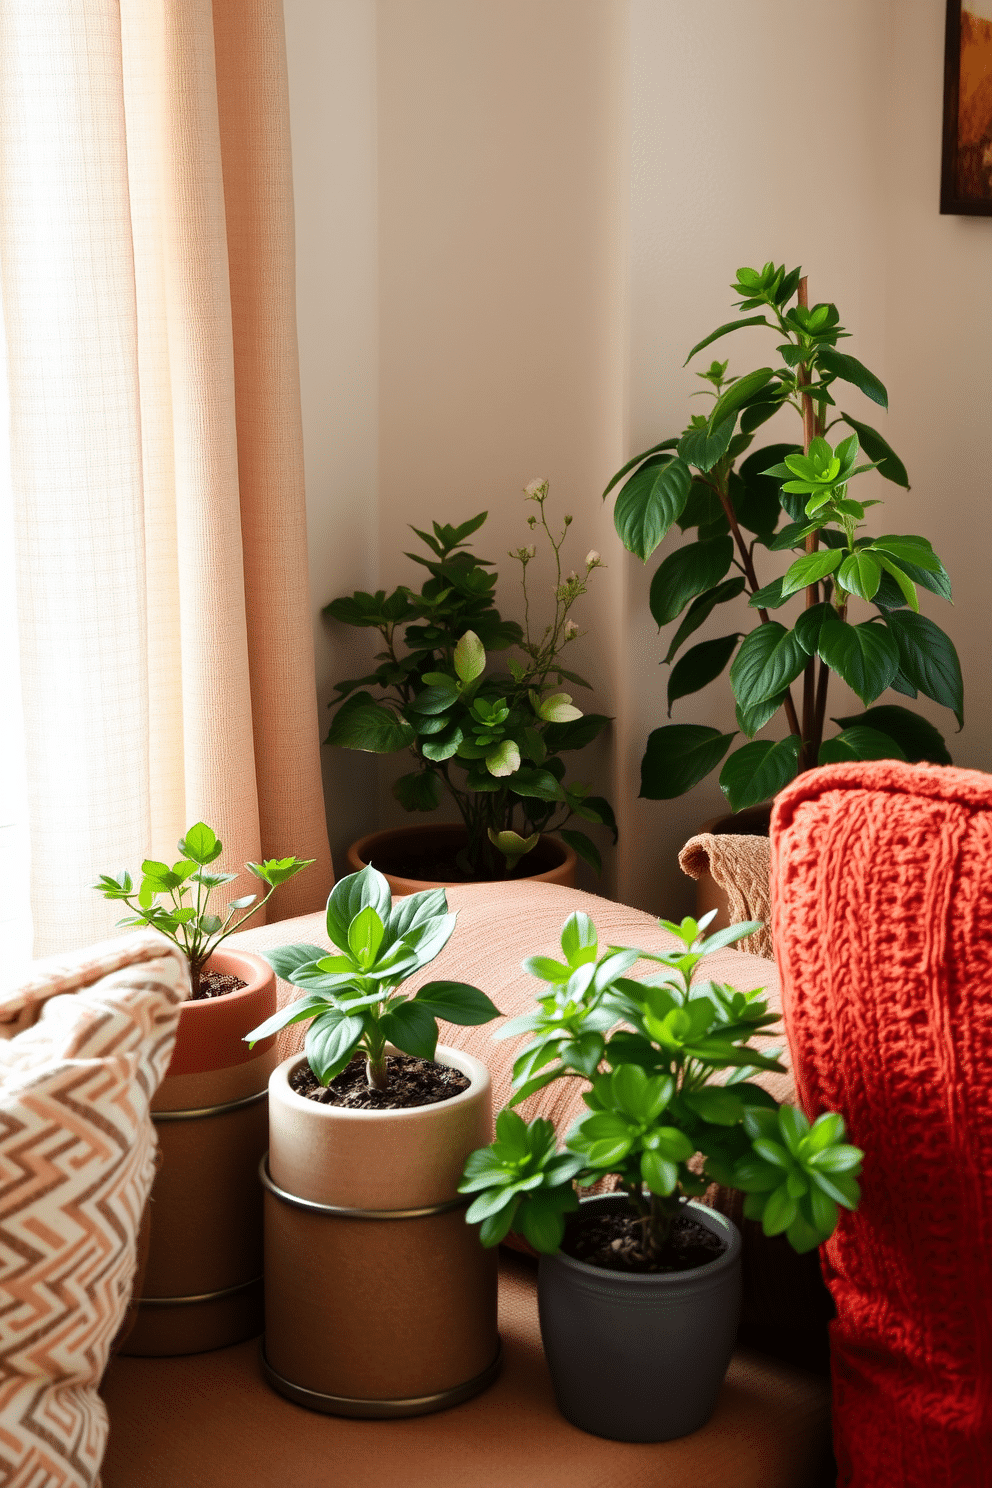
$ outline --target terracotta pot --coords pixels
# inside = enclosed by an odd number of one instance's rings
[[[491,1090],[487,1067],[463,1052],[439,1045],[435,1058],[469,1075],[471,1087],[441,1104],[399,1110],[360,1111],[320,1104],[295,1094],[288,1080],[305,1056],[293,1056],[278,1066],[270,1081],[270,1150],[262,1171],[265,1194],[266,1327],[262,1369],[273,1388],[297,1403],[328,1414],[362,1417],[413,1416],[455,1405],[484,1389],[499,1372],[499,1341],[496,1326],[496,1254],[481,1247],[476,1229],[466,1225],[457,1187],[467,1156],[491,1138]]]
[[[151,1106],[162,1160],[151,1193],[152,1224],[148,1259],[138,1304],[138,1318],[121,1351],[130,1355],[157,1356],[200,1352],[241,1341],[262,1332],[262,1199],[256,1171],[267,1141],[267,1086],[278,1056],[275,1037],[249,1048],[242,1037],[277,1009],[274,971],[259,957],[240,951],[220,950],[209,960],[208,969],[236,974],[248,985],[235,992],[182,1005],[173,1059]]]
[[[702,824],[698,831],[715,835],[769,836],[771,802],[709,819]],[[709,927],[710,933],[730,926],[731,920],[728,897],[725,890],[717,884],[709,873],[704,873],[696,882],[696,904],[695,909],[697,920],[714,908],[718,911],[716,917]]]
[[[394,852],[409,855],[455,852],[466,844],[467,831],[462,824],[436,824],[388,829],[363,836],[348,847],[347,856],[350,872],[358,872],[370,862],[384,874],[395,898],[428,889],[453,887],[466,880],[444,880],[412,878],[392,873],[382,866],[379,857],[388,863],[388,856]],[[521,861],[522,866],[533,860],[541,871],[517,874],[513,881],[546,882],[574,888],[577,858],[572,848],[554,835],[542,835],[537,847]]]

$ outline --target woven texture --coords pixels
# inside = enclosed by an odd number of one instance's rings
[[[843,1488],[984,1488],[992,1481],[992,788],[992,776],[881,760],[870,764],[833,766],[803,775],[779,796],[772,819],[773,933],[782,973],[783,1000],[800,1098],[810,1116],[832,1107],[844,1114],[852,1140],[865,1149],[862,1202],[824,1247],[824,1272],[838,1311],[831,1328],[838,1479]]]
[[[680,867],[689,877],[698,880],[708,873],[716,884],[727,895],[730,923],[737,923],[749,920],[763,921],[762,929],[737,944],[739,950],[763,957],[773,956],[772,938],[770,929],[769,858],[770,845],[767,837],[702,833],[689,840],[679,854]]]
[[[148,1107],[171,1059],[180,1008],[190,989],[185,959],[156,934],[145,933],[95,947],[74,960],[34,969],[30,984],[0,1004],[0,1016],[41,1010],[37,1023],[0,1044],[0,1481],[8,1488],[91,1488],[97,1482],[109,1426],[97,1389],[128,1306],[137,1257],[137,1236],[154,1175],[156,1142]]]

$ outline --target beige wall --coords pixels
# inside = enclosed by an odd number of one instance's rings
[[[598,493],[623,456],[682,426],[694,377],[679,364],[693,341],[728,316],[733,269],[771,257],[807,266],[813,298],[834,298],[855,338],[849,347],[887,380],[893,412],[886,427],[915,484],[908,495],[882,482],[886,530],[921,531],[934,539],[955,580],[956,608],[932,607],[960,648],[968,696],[967,728],[950,746],[961,764],[992,766],[979,504],[987,500],[991,448],[990,221],[937,216],[943,0],[839,0],[814,8],[783,0],[752,0],[745,29],[735,0],[383,0],[287,0],[300,244],[300,307],[315,602],[360,583],[410,581],[403,526],[491,511],[479,551],[501,561],[510,595],[514,576],[504,551],[524,540],[521,485],[547,474],[560,509],[573,512],[576,557],[595,545],[609,562],[579,618],[588,630],[573,664],[597,683],[596,705],[617,716],[610,748],[576,757],[617,804],[623,841],[605,887],[646,908],[680,912],[691,900],[673,859],[682,840],[723,801],[714,777],[676,803],[638,802],[639,759],[649,730],[665,721],[663,652],[647,608],[648,569],[621,551]],[[392,762],[383,761],[374,805],[370,761],[328,761],[331,838],[337,848],[358,825],[404,819],[387,794]],[[320,685],[352,670],[354,638],[320,627]],[[834,111],[803,114],[803,79],[811,57],[827,59]],[[728,725],[725,684],[685,701],[676,719]],[[725,348],[744,363],[746,333]],[[699,636],[722,633],[727,614]]]

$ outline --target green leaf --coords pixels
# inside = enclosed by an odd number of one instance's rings
[[[675,1191],[679,1177],[679,1170],[676,1164],[654,1151],[645,1151],[641,1158],[641,1177],[652,1193],[667,1196]]]
[[[602,494],[602,500],[606,498],[614,487],[631,471],[649,457],[658,453],[676,450],[679,442],[678,438],[672,438],[661,442],[633,457],[613,476]]]
[[[178,849],[181,855],[202,866],[214,861],[221,854],[222,846],[213,830],[202,821],[189,828],[184,838],[179,840]]]
[[[898,649],[898,666],[902,673],[918,690],[955,713],[959,726],[963,726],[963,684],[958,656],[950,638],[926,616],[900,610],[887,613],[886,623]],[[874,698],[863,698],[864,703]]]
[[[725,335],[738,329],[755,325],[770,326],[763,314],[749,318],[736,320],[722,325],[692,348],[683,364],[684,367],[697,353]]]
[[[910,488],[907,472],[902,462],[885,440],[875,429],[855,419],[845,411],[840,416],[858,435],[861,447],[868,459],[876,463],[881,475],[896,484],[908,489]]]
[[[547,752],[554,755],[584,748],[595,739],[612,720],[609,716],[592,713],[584,714],[580,719],[559,723],[553,723],[543,730],[541,736]]]
[[[801,611],[796,621],[794,632],[800,644],[809,656],[816,654],[821,628],[828,611],[834,613],[832,605],[824,601]]]
[[[690,649],[673,667],[668,681],[668,714],[670,718],[673,701],[698,691],[720,676],[734,652],[741,633],[734,633],[727,636],[704,642]]]
[[[774,374],[772,368],[760,368],[737,379],[722,393],[710,413],[710,427],[715,428],[723,423],[730,414],[734,413],[770,381]]]
[[[881,580],[881,568],[879,563],[869,550],[859,549],[842,561],[837,573],[837,582],[842,588],[868,602],[874,598]]]
[[[864,727],[888,736],[901,751],[901,756],[911,763],[926,761],[941,765],[949,765],[954,763],[941,735],[928,721],[898,705],[885,705],[868,710],[864,714],[832,719],[843,730]]]
[[[348,949],[363,971],[372,965],[383,939],[385,929],[383,921],[372,906],[367,906],[352,920],[348,930]]]
[[[551,802],[564,800],[564,792],[560,783],[550,771],[524,767],[518,770],[513,779],[512,788],[519,796]]]
[[[602,860],[601,855],[597,847],[585,833],[572,829],[560,829],[559,834],[562,838],[585,862],[589,864],[598,875],[602,873]]]
[[[294,943],[279,947],[264,952],[263,957],[281,979],[289,980],[291,974],[302,966],[316,962],[327,955],[326,949],[307,943]]]
[[[336,1009],[331,1009],[315,1017],[306,1035],[305,1052],[311,1068],[319,1081],[325,1085],[339,1073],[349,1061],[356,1045],[362,1034],[364,1025],[360,1017],[347,1015]]]
[[[757,535],[771,534],[777,522],[781,508],[779,482],[759,473],[747,460],[741,468],[741,473],[732,473],[729,482],[729,494],[739,524]],[[743,472],[746,467],[752,472],[749,479],[744,478]]]
[[[854,357],[838,352],[834,347],[822,346],[818,350],[817,358],[820,366],[837,377],[854,385],[874,402],[887,410],[888,404],[887,391],[878,377]]]
[[[744,709],[738,702],[734,708],[739,730],[749,739],[753,738],[772,718],[784,702],[786,694],[783,693]]]
[[[717,729],[696,725],[670,725],[651,731],[642,761],[640,797],[648,799],[673,799],[685,793],[711,772],[725,755],[735,735],[720,733]]]
[[[903,602],[909,605],[915,612],[919,613],[919,600],[915,584],[899,564],[882,553],[878,553],[878,561],[882,571],[891,578],[897,586]],[[881,592],[881,577],[880,583],[872,596],[880,607],[895,608],[899,605],[885,606],[885,591]]]
[[[788,596],[783,593],[784,576],[779,576],[770,583],[752,594],[748,600],[749,607],[760,609],[775,609],[785,603]]]
[[[348,931],[353,920],[367,907],[373,908],[384,923],[388,921],[391,904],[391,894],[387,880],[370,864],[359,872],[345,877],[335,884],[327,903],[326,922],[328,937],[336,947],[350,954]]]
[[[658,567],[651,584],[649,601],[651,612],[659,627],[675,619],[690,600],[715,586],[725,575],[733,559],[734,546],[732,538],[725,536],[706,541],[692,542],[670,554]]]
[[[443,714],[458,701],[457,688],[451,679],[445,678],[447,685],[440,683],[432,683],[421,689],[407,706],[407,710],[413,714],[433,717]]]
[[[416,1000],[409,1000],[395,1006],[379,1020],[380,1031],[398,1048],[415,1057],[433,1060],[436,1049],[438,1034],[435,1016],[429,1008]]]
[[[747,584],[743,576],[728,579],[702,594],[693,600],[674,636],[665,659],[665,663],[670,663],[683,642],[704,623],[716,605],[727,602],[741,593]]]
[[[797,773],[801,739],[791,734],[781,741],[762,740],[746,744],[729,756],[721,772],[720,784],[734,812],[764,802],[778,793]]]
[[[663,539],[684,508],[688,496],[691,477],[689,467],[678,458],[671,459],[661,456],[648,461],[629,479],[618,495],[614,509],[614,524],[624,546],[645,561]]]
[[[484,1024],[501,1015],[499,1010],[485,993],[472,985],[449,981],[438,981],[425,984],[417,992],[413,1000],[426,1005],[429,1012],[436,1018],[462,1026],[475,1026]]]
[[[678,455],[686,464],[694,467],[705,473],[710,471],[725,455],[733,434],[736,420],[732,415],[711,431],[707,425],[692,427],[682,436],[678,446]]]
[[[455,672],[462,683],[469,684],[483,673],[486,663],[486,655],[484,647],[474,631],[468,630],[461,637],[454,648],[453,661]]]
[[[734,1126],[742,1119],[744,1111],[744,1103],[740,1095],[733,1090],[723,1087],[711,1086],[683,1096],[683,1102],[706,1122],[727,1126]]]
[[[520,768],[521,758],[518,747],[513,740],[507,739],[489,751],[485,757],[486,768],[490,775],[497,778],[504,778],[512,775]]]
[[[841,563],[843,555],[839,549],[827,549],[814,552],[796,560],[787,571],[782,583],[782,594],[784,598],[819,581],[833,573]]]
[[[825,616],[820,632],[818,652],[822,660],[846,682],[866,706],[873,702],[893,681],[899,666],[899,650],[892,636],[880,625],[874,622],[866,622],[856,626],[840,620],[834,610]]]
[[[745,637],[731,667],[730,678],[735,697],[742,707],[749,708],[767,699],[778,696],[804,669],[808,657],[794,631],[788,631],[778,622],[770,621],[760,625]]]
[[[905,759],[905,755],[897,743],[888,735],[870,727],[864,727],[855,725],[824,741],[820,748],[817,763],[822,765],[853,760],[868,760],[889,758]]]
[[[442,790],[440,778],[434,771],[428,769],[418,771],[399,777],[392,786],[392,795],[407,811],[430,811],[436,809],[441,802]]]
[[[415,736],[411,726],[389,709],[378,703],[367,692],[357,692],[348,697],[335,714],[325,743],[368,752],[394,752],[409,746]]]

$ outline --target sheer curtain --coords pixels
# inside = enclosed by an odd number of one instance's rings
[[[171,855],[185,826],[205,818],[224,840],[224,865],[295,852],[317,861],[272,900],[277,917],[320,907],[332,880],[320,780],[309,605],[294,303],[292,198],[281,0],[6,0],[0,11],[0,255],[10,397],[10,542],[13,554],[34,955],[82,945],[108,932],[116,911],[88,888],[99,872]]]

